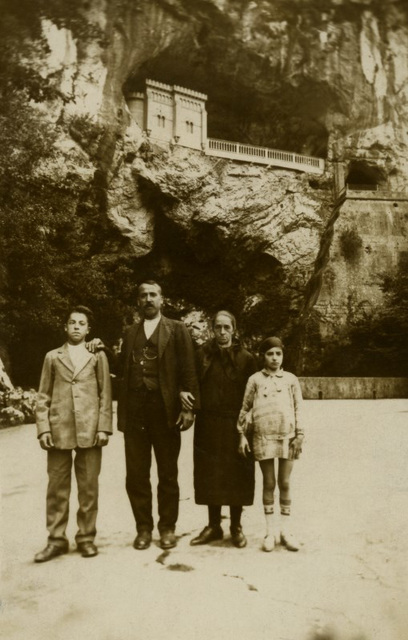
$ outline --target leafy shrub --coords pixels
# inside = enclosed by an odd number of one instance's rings
[[[0,392],[0,427],[16,426],[25,423],[31,423],[35,422],[36,391],[32,389],[24,391],[22,388],[18,387],[12,390]]]
[[[340,246],[341,252],[346,261],[353,262],[358,260],[363,243],[362,239],[354,227],[343,230],[340,236]]]

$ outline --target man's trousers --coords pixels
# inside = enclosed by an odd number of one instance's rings
[[[100,446],[90,448],[77,448],[73,450],[51,449],[47,451],[48,457],[47,468],[49,477],[46,502],[48,539],[50,543],[61,546],[66,546],[68,542],[66,535],[66,531],[69,515],[69,504],[71,489],[71,482],[73,453],[75,453],[74,466],[78,490],[78,496],[79,508],[77,512],[78,531],[75,538],[77,544],[87,541],[93,542],[96,534],[96,522],[98,506],[98,479],[101,467],[102,451]]]
[[[156,459],[158,475],[158,488],[157,492],[159,517],[158,526],[159,532],[174,531],[178,517],[179,503],[178,469],[177,464],[181,442],[180,432],[176,427],[170,428],[168,424],[165,408],[160,392],[143,390],[129,392],[127,428],[125,432],[126,480],[126,488],[136,523],[137,531],[152,531],[154,525],[152,513],[152,491],[150,477],[153,449]]]

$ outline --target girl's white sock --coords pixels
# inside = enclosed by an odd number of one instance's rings
[[[289,515],[283,515],[281,518],[280,528],[280,532],[284,535],[288,535],[288,534],[292,533],[291,526],[291,519]]]
[[[272,507],[272,513],[270,510],[270,506],[266,505],[264,508],[265,515],[266,531],[266,536],[273,536],[276,540],[279,536],[279,525],[277,517],[277,514],[274,513]]]

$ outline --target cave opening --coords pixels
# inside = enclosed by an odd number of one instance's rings
[[[243,336],[280,333],[286,330],[293,314],[292,294],[286,286],[286,271],[278,259],[265,247],[263,251],[255,250],[243,242],[231,244],[221,228],[214,224],[195,221],[184,227],[171,218],[174,201],[160,193],[155,185],[139,177],[139,185],[143,205],[155,213],[155,238],[152,252],[135,260],[134,270],[138,282],[144,278],[160,280],[167,303],[166,312],[169,316],[178,318],[192,310],[201,309],[211,315],[221,308],[226,308],[236,315]]]
[[[156,213],[156,231],[154,247],[152,253],[138,262],[138,271],[142,270],[147,273],[154,273],[163,284],[163,288],[168,299],[181,301],[185,307],[184,311],[196,307],[204,309],[211,314],[220,308],[226,308],[238,315],[243,305],[243,297],[240,272],[229,268],[224,255],[214,234],[207,231],[191,244],[186,231],[179,227],[163,213]],[[201,249],[198,248],[201,242]]]
[[[324,123],[326,112],[332,108],[337,98],[325,82],[318,82],[310,78],[304,77],[293,84],[284,77],[283,72],[242,47],[242,43],[230,42],[224,38],[217,38],[215,33],[211,32],[198,39],[194,34],[175,36],[173,41],[163,50],[132,69],[123,87],[125,98],[130,94],[144,91],[146,78],[170,85],[178,85],[207,95],[208,137],[289,151],[326,158],[328,146],[328,131]]]
[[[158,279],[163,286],[163,290],[169,305],[166,311],[170,316],[177,317],[196,306],[211,314],[221,308],[226,308],[236,315],[242,310],[244,299],[241,283],[242,279],[242,269],[231,263],[229,253],[220,231],[214,225],[203,223],[194,223],[186,229],[171,219],[170,212],[174,204],[174,199],[161,193],[157,186],[139,176],[138,184],[143,205],[154,213],[155,221],[155,238],[152,250],[149,254],[135,259],[134,270],[137,280],[146,279]]]
[[[369,164],[365,161],[352,161],[349,167],[346,182],[347,187],[352,190],[376,190],[382,186],[384,186],[386,179],[383,172],[379,167]]]

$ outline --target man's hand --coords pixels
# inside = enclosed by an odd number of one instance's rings
[[[247,454],[251,452],[251,451],[248,440],[244,434],[240,434],[240,438],[238,450],[239,454],[243,456],[243,457],[247,457]]]
[[[88,342],[85,342],[85,346],[90,353],[95,353],[98,351],[105,349],[105,346],[102,340],[98,338],[96,338]]]
[[[179,415],[176,424],[177,428],[178,426],[181,432],[187,430],[193,425],[194,421],[194,414],[192,411],[188,411],[182,410]]]
[[[289,458],[290,460],[294,460],[298,459],[302,450],[303,439],[303,435],[298,435],[293,438],[290,443],[289,450]]]
[[[97,432],[95,438],[93,446],[102,447],[107,445],[109,441],[109,436],[107,433],[103,432]]]
[[[54,448],[54,444],[51,432],[45,432],[40,436],[39,441],[40,445],[42,449],[47,450]]]
[[[180,401],[181,399],[182,409],[185,411],[192,411],[194,407],[195,398],[191,392],[186,391],[182,391],[179,393]]]

